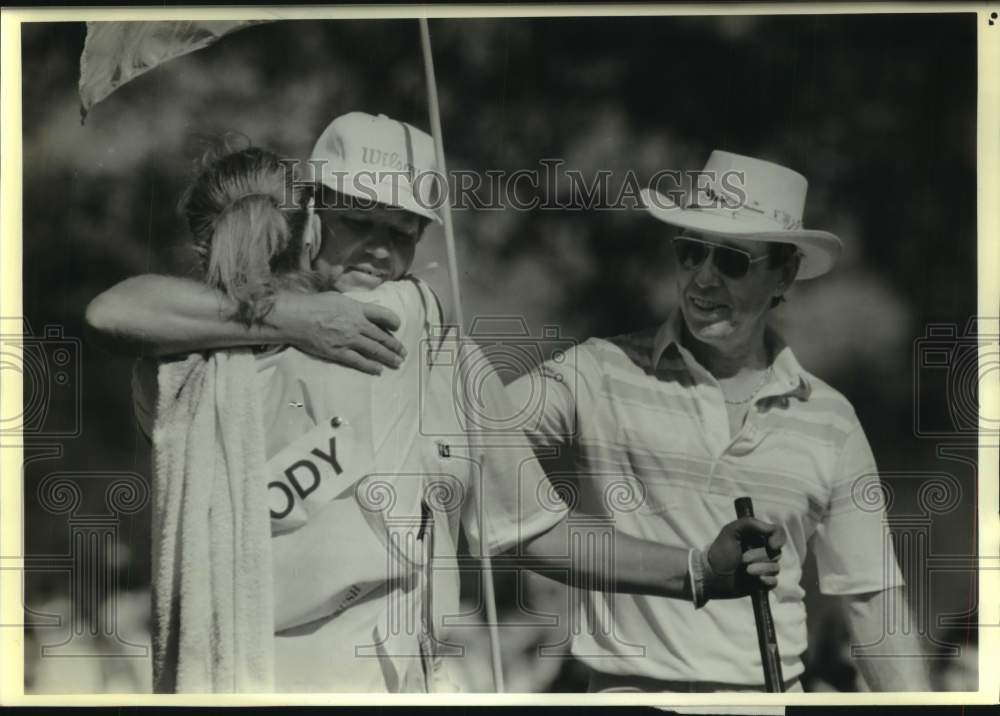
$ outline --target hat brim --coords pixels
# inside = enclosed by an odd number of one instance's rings
[[[370,184],[363,190],[355,185],[355,181],[331,181],[324,177],[320,181],[323,185],[339,193],[369,202],[373,200],[372,194],[375,194],[374,200],[381,204],[402,209],[410,212],[439,224],[443,224],[442,218],[436,212],[418,202],[411,193],[398,188],[392,189],[388,183],[382,185]]]
[[[739,240],[788,243],[797,246],[801,252],[802,258],[796,280],[806,280],[818,277],[830,271],[842,252],[842,241],[835,235],[827,231],[803,229],[795,230],[777,230],[766,220],[760,222],[694,209],[684,209],[656,190],[642,189],[640,195],[644,208],[657,219],[675,226],[713,235]]]

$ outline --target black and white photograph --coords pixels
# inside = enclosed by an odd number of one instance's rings
[[[771,9],[565,6],[321,8],[5,10],[0,431],[3,599],[0,635],[7,664],[3,702],[36,705],[92,694],[121,705],[143,696],[260,696],[260,703],[379,703],[380,696],[551,694],[599,705],[624,694],[639,704],[702,703],[811,703],[997,703],[998,570],[997,477],[1000,447],[1000,329],[998,223],[986,188],[996,186],[997,76],[1000,18],[985,5],[906,9],[775,4]]]

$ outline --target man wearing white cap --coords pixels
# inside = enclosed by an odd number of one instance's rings
[[[751,495],[758,518],[784,526],[790,539],[771,601],[786,688],[799,690],[807,635],[801,576],[808,549],[816,556],[821,592],[844,597],[855,644],[866,647],[858,665],[872,690],[921,690],[928,689],[918,643],[893,627],[907,623],[903,584],[889,536],[876,466],[865,434],[851,405],[842,395],[799,365],[792,351],[767,324],[768,314],[796,280],[814,279],[830,270],[841,252],[841,241],[831,233],[801,228],[807,181],[799,173],[773,163],[715,150],[700,178],[709,180],[697,203],[680,206],[654,190],[643,191],[644,206],[655,218],[678,229],[672,239],[677,261],[678,305],[663,324],[631,334],[584,342],[570,359],[549,364],[507,386],[515,405],[526,399],[540,379],[546,381],[545,419],[530,435],[536,446],[570,448],[579,474],[603,473],[615,480],[626,474],[646,496],[643,508],[612,514],[617,531],[676,546],[707,545],[718,526],[732,518],[736,496]],[[762,667],[750,599],[701,604],[697,569],[692,570],[694,605],[642,595],[619,595],[612,609],[583,610],[584,623],[572,652],[592,668],[591,690],[682,691],[763,690]],[[602,484],[592,480],[580,482],[581,500]],[[571,441],[565,438],[574,419],[577,432]],[[604,596],[595,592],[588,597],[599,605]]]
[[[350,428],[354,435],[346,456],[337,464],[332,447],[322,460],[334,466],[333,482],[350,471],[349,456],[372,454],[356,471],[392,483],[389,503],[403,510],[402,518],[422,527],[426,514],[418,478],[470,473],[466,445],[437,445],[422,434],[420,419],[456,421],[450,373],[432,370],[417,355],[400,363],[397,370],[374,379],[293,351],[257,360],[269,461],[286,456],[292,468],[268,486],[278,500],[271,513],[275,566],[277,684],[284,691],[401,691],[429,689],[430,671],[413,656],[434,651],[398,621],[413,622],[434,591],[434,620],[456,612],[457,587],[455,566],[428,571],[428,556],[416,582],[383,573],[382,546],[351,539],[366,529],[357,509],[331,519],[327,504],[344,486],[328,487],[314,465],[304,483],[293,458],[316,454],[313,443],[303,446],[304,454],[284,455],[319,428]],[[430,327],[443,322],[434,297],[417,282],[402,281],[426,222],[437,220],[418,175],[434,165],[431,138],[420,130],[388,118],[352,113],[335,119],[315,144],[310,181],[319,183],[314,209],[319,219],[318,240],[305,240],[310,266],[328,278],[330,287],[365,301],[380,301],[399,314],[400,335],[412,354],[428,344]],[[185,279],[148,275],[127,281],[96,298],[87,311],[88,324],[112,346],[158,356],[237,345],[288,343],[344,361],[344,353],[318,350],[328,326],[295,318],[296,311],[336,322],[321,294],[278,294],[267,324],[247,326],[234,321],[230,298]],[[484,450],[477,484],[459,486],[453,494],[479,489],[481,518],[467,502],[452,510],[436,511],[432,555],[442,559],[456,552],[459,515],[471,542],[495,553],[523,543],[539,568],[562,563],[562,546],[550,529],[565,517],[565,506],[536,500],[545,478],[527,443]],[[745,594],[751,583],[769,588],[774,585],[783,532],[759,521],[722,521],[711,543],[701,598],[725,599]],[[604,583],[617,578],[621,589],[679,599],[689,597],[688,552],[636,537],[620,540],[625,547],[612,575],[598,574]],[[156,384],[140,374],[135,384],[137,414],[148,435]],[[502,402],[507,398],[495,373],[481,381],[482,399]],[[742,556],[739,542],[749,536],[767,538],[769,547]],[[600,568],[582,558],[568,566],[590,579]],[[369,494],[373,502],[386,500],[376,479]],[[359,587],[360,573],[374,573]],[[424,379],[433,389],[420,392]]]
[[[325,243],[313,243],[313,261],[321,262],[339,290],[308,297],[292,293],[279,293],[267,322],[248,328],[237,321],[225,320],[229,307],[225,297],[195,281],[150,274],[126,280],[101,296],[91,305],[88,317],[99,321],[95,334],[109,347],[121,352],[155,356],[178,354],[202,348],[245,345],[249,339],[256,344],[289,343],[307,352],[371,374],[399,366],[404,349],[392,332],[400,328],[399,315],[374,302],[362,303],[341,293],[351,288],[368,288],[371,259],[349,255],[349,249],[362,252],[358,235],[376,234],[380,240],[410,232],[410,240],[375,249],[381,260],[403,248],[398,275],[408,272],[414,246],[429,221],[438,221],[431,202],[415,198],[406,167],[420,166],[420,175],[432,174],[434,158],[426,156],[430,136],[400,122],[355,111],[333,120],[318,140],[301,179],[323,187],[334,184],[338,192],[326,192],[318,199],[341,197],[336,208],[346,208],[346,201],[356,199],[362,212],[323,211],[322,202],[317,208],[325,236],[338,235],[337,255],[320,255]],[[434,183],[423,179],[416,186],[426,192]],[[402,212],[383,211],[390,206],[407,209]],[[364,222],[364,232],[352,231],[360,226]],[[407,148],[417,154],[408,158]],[[382,164],[393,158],[391,167]],[[99,310],[109,305],[115,310]]]

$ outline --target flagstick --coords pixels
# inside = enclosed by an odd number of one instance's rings
[[[421,41],[429,103],[429,113],[438,169],[444,178],[445,200],[441,206],[452,297],[458,327],[459,353],[462,349],[462,333],[464,325],[464,318],[460,293],[458,269],[450,204],[449,187],[443,147],[443,138],[428,24],[426,18],[419,18]],[[494,684],[497,693],[504,693],[504,687],[494,585],[493,580],[491,557],[489,553],[489,540],[480,539],[482,553],[483,579]],[[463,427],[471,443],[472,433],[467,423],[468,418],[466,410],[462,408]],[[468,392],[464,375],[462,381],[462,397],[463,403]],[[485,504],[480,500],[479,509],[485,511]],[[462,362],[459,357],[455,363],[461,369]],[[480,530],[484,529],[484,521],[480,520]],[[476,463],[482,465],[476,456],[472,456]]]

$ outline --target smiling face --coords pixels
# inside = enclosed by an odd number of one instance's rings
[[[725,354],[738,354],[762,338],[766,314],[773,298],[781,296],[794,278],[796,261],[790,261],[778,267],[769,266],[767,243],[707,236],[685,231],[684,235],[747,252],[751,260],[746,276],[734,279],[723,275],[715,265],[715,257],[711,254],[699,265],[692,268],[678,267],[677,282],[683,318],[691,336]]]
[[[409,269],[413,260],[416,246],[426,222],[417,215],[404,210],[380,205],[373,208],[350,207],[318,210],[322,226],[322,241],[319,253],[313,263],[313,268],[325,274],[335,289],[342,292],[352,290],[372,290],[384,282],[400,279]]]

